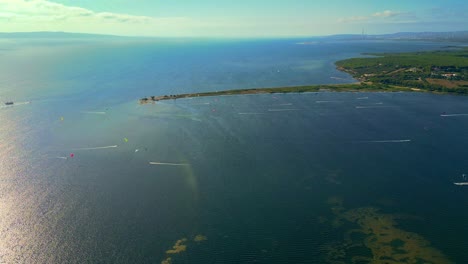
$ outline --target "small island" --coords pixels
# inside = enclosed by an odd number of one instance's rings
[[[432,92],[445,93],[468,94],[468,48],[451,48],[450,50],[422,52],[400,53],[384,53],[362,54],[369,57],[348,59],[336,62],[337,69],[348,73],[358,80],[358,83],[348,84],[315,85],[267,88],[240,89],[232,90],[196,93],[155,96],[146,97],[139,100],[141,104],[152,103],[164,100],[199,97],[229,95],[256,94],[289,93],[297,93],[326,91],[347,92],[399,92],[403,91],[418,92]]]

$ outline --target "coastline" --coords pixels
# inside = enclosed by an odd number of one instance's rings
[[[241,89],[228,90],[212,92],[207,92],[193,93],[169,95],[157,96],[150,96],[139,99],[139,104],[147,104],[167,100],[173,100],[186,98],[205,97],[213,96],[236,95],[261,94],[294,93],[323,92],[425,92],[439,94],[458,94],[454,93],[433,91],[424,90],[412,87],[392,86],[376,84],[369,84],[361,82],[362,83],[344,84],[335,84],[315,85],[299,86],[281,87],[263,88]]]
[[[257,94],[290,93],[319,92],[325,91],[342,92],[426,92],[440,94],[454,94],[459,95],[468,94],[468,61],[462,58],[468,55],[468,47],[460,50],[402,53],[381,53],[379,57],[365,58],[352,58],[335,62],[336,69],[351,75],[358,83],[314,85],[262,88],[240,89],[218,91],[144,97],[139,100],[140,104],[154,103],[165,100],[211,96]]]

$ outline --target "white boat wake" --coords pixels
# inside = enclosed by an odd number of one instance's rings
[[[119,146],[117,145],[113,145],[111,146],[96,147],[80,148],[75,148],[71,150],[94,150],[103,149],[116,148]]]
[[[377,140],[363,141],[359,141],[357,142],[364,143],[400,143],[411,142],[411,140],[409,139],[402,139],[398,140]]]
[[[327,100],[329,101],[316,101],[316,103],[341,103],[344,101],[331,100]]]
[[[388,108],[393,107],[395,106],[390,106],[376,105],[372,105],[370,106],[357,106],[354,108],[358,109],[362,109],[377,108]]]
[[[274,112],[289,111],[296,111],[300,109],[268,109],[269,112]]]
[[[22,105],[30,104],[32,102],[28,101],[26,102],[15,102],[14,104],[8,105],[4,105],[0,106],[0,108],[9,108],[17,106]]]
[[[468,113],[465,113],[461,114],[442,114],[439,116],[444,117],[451,117],[464,116],[468,116]]]
[[[150,165],[158,165],[173,166],[188,166],[191,164],[183,163],[171,163],[155,162],[149,162]]]
[[[83,111],[80,113],[87,114],[92,114],[105,115],[106,113],[107,112],[102,112],[88,111]]]

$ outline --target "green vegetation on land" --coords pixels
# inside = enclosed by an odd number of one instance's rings
[[[373,57],[348,59],[336,62],[337,69],[348,72],[361,83],[349,84],[323,85],[295,86],[288,87],[268,88],[244,89],[210,92],[157,96],[153,96],[140,99],[141,104],[163,100],[209,96],[248,94],[283,93],[294,93],[328,91],[347,92],[357,91],[366,92],[383,91],[381,92],[410,91],[445,92],[449,93],[468,94],[468,48],[451,50],[424,52],[400,53],[365,54],[375,56]]]
[[[468,48],[452,50],[424,52],[401,53],[367,54],[377,56],[369,58],[358,58],[348,59],[336,62],[337,68],[353,75],[353,77],[363,82],[371,84],[392,85],[407,87],[418,88],[423,90],[441,92],[468,93]]]

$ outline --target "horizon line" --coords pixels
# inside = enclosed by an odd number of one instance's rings
[[[226,36],[225,35],[199,36],[188,35],[184,36],[172,36],[168,35],[164,36],[160,36],[154,35],[155,36],[143,35],[120,35],[100,33],[79,32],[61,31],[26,31],[4,32],[0,31],[0,35],[17,34],[61,34],[97,36],[103,37],[124,38],[191,38],[200,38],[198,39],[206,38],[229,39],[249,39],[282,38],[286,39],[289,38],[302,38],[313,37],[318,38],[322,37],[345,36],[361,36],[363,33],[340,33],[324,35],[270,35],[256,36],[252,35]],[[405,33],[421,34],[422,33],[437,33],[441,34],[448,33],[468,33],[468,28],[467,30],[447,31],[401,31],[390,33],[369,34],[365,34],[365,36],[378,36],[391,35]]]

